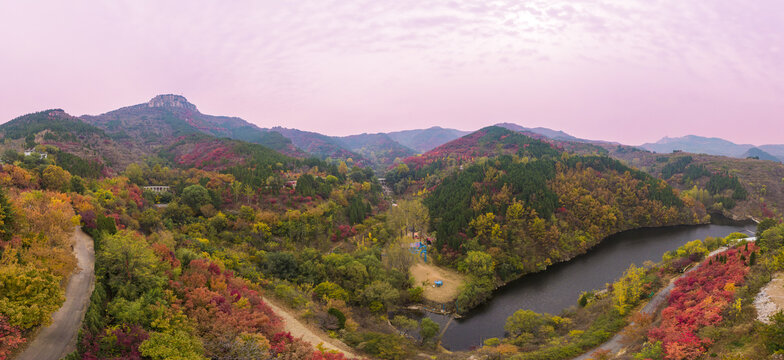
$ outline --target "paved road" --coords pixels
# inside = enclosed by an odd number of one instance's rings
[[[15,360],[58,360],[76,349],[77,336],[85,314],[94,285],[94,257],[93,240],[85,233],[81,229],[77,228],[74,233],[74,253],[77,259],[79,270],[71,276],[66,289],[66,300],[61,308],[54,313],[51,325],[41,330],[37,336],[24,352],[17,356]]]
[[[668,297],[670,293],[674,288],[676,279],[684,276],[690,272],[695,270],[706,261],[702,261],[677,278],[670,281],[668,285],[657,293],[640,311],[641,313],[649,315],[654,314],[660,307]],[[608,350],[615,355],[625,347],[622,343],[623,335],[619,332],[609,340],[601,345],[573,359],[574,360],[585,360],[592,359],[592,354],[599,350]],[[728,250],[728,247],[722,247],[708,254],[705,259],[722,252]],[[740,240],[755,241],[755,237],[742,239]]]

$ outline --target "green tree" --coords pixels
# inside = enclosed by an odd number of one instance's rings
[[[130,163],[126,168],[124,175],[133,183],[137,185],[142,186],[148,184],[144,176],[144,172],[142,168],[139,164],[135,163]]]
[[[75,175],[71,177],[70,185],[70,189],[74,192],[78,193],[79,194],[83,194],[86,189],[83,180],[80,176]]]
[[[147,244],[144,238],[134,232],[125,230],[107,237],[103,241],[101,253],[98,259],[96,268],[101,270],[100,275],[105,278],[106,282],[116,295],[129,299],[134,299],[144,292],[162,287],[166,282],[159,265],[160,261],[152,249]]]
[[[68,191],[71,181],[71,174],[67,171],[60,167],[56,165],[49,165],[42,171],[42,184],[46,189],[59,191],[64,192]]]
[[[379,303],[388,308],[399,296],[399,292],[391,285],[387,282],[380,280],[376,280],[365,287],[362,292],[363,301],[367,304]]]
[[[0,188],[0,239],[9,240],[12,236],[16,228],[16,215],[14,210],[5,193],[5,189]]]
[[[507,318],[504,328],[507,333],[514,337],[516,337],[524,333],[535,335],[537,335],[541,326],[545,325],[547,322],[547,316],[528,310],[520,309]]]
[[[182,197],[182,201],[187,205],[191,207],[194,211],[198,212],[202,206],[209,204],[211,202],[211,198],[208,190],[204,187],[200,185],[191,185],[183,189]]]
[[[24,269],[16,265],[0,266],[0,314],[6,317],[9,324],[24,329],[29,329],[35,326],[49,323],[51,314],[59,308],[65,299],[63,292],[59,285],[61,277],[33,268]]]
[[[139,219],[139,224],[142,230],[146,231],[147,233],[151,233],[156,231],[162,228],[163,224],[160,213],[156,210],[151,208],[144,211]]]
[[[765,340],[765,343],[769,351],[777,354],[784,353],[784,311],[780,311],[770,318],[770,324],[765,327],[763,331],[763,335]]]
[[[203,356],[204,350],[199,339],[185,331],[178,329],[174,329],[166,332],[154,332],[139,346],[139,350],[143,356],[156,360],[190,360],[207,359]]]
[[[463,272],[469,274],[482,278],[488,278],[493,276],[495,267],[495,263],[490,255],[481,251],[469,251],[464,260],[458,265],[458,269]]]
[[[405,335],[407,335],[416,329],[418,325],[416,321],[405,316],[401,315],[395,315],[391,321],[392,325],[394,326]]]
[[[321,299],[331,299],[347,301],[349,300],[349,296],[348,292],[337,284],[329,281],[324,282],[320,283],[313,289],[314,294]]]
[[[419,326],[420,330],[420,335],[423,343],[425,343],[437,336],[440,328],[438,324],[434,321],[428,317],[424,317],[421,321]]]

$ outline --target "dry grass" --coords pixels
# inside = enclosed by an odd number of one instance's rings
[[[452,301],[458,296],[458,288],[465,282],[464,277],[458,273],[451,270],[424,263],[420,261],[411,266],[410,272],[415,281],[415,286],[422,286],[424,290],[423,295],[425,299],[441,303],[447,303]],[[441,280],[444,284],[440,287],[434,287],[435,280]]]

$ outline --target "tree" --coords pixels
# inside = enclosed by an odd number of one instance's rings
[[[206,188],[200,185],[191,185],[183,189],[182,199],[185,204],[189,206],[195,211],[199,211],[201,207],[210,203],[211,199],[209,192]]]
[[[14,351],[14,350],[26,342],[26,339],[21,334],[19,329],[9,324],[4,316],[0,315],[0,360],[6,360]]]
[[[3,188],[0,188],[0,239],[5,240],[9,240],[13,234],[16,227],[16,217],[15,212],[10,203]]]
[[[438,333],[440,328],[438,324],[434,321],[428,317],[424,317],[420,323],[420,335],[422,339],[422,343],[425,343],[430,340],[434,338]]]
[[[75,175],[71,177],[70,185],[70,189],[74,192],[79,194],[83,194],[86,189],[84,185],[83,179],[79,176]]]
[[[139,350],[143,356],[156,360],[192,360],[207,359],[203,356],[204,350],[198,338],[194,337],[186,331],[178,329],[174,329],[166,332],[155,332],[151,333],[149,339],[145,341],[140,345]]]
[[[136,163],[130,163],[126,168],[124,175],[133,183],[137,185],[142,186],[147,184],[142,167]]]
[[[376,303],[381,304],[385,307],[387,307],[397,299],[399,295],[398,291],[391,285],[387,282],[380,280],[375,280],[364,288],[362,292],[362,296],[366,304],[371,304]]]
[[[160,214],[157,210],[151,208],[144,211],[139,219],[139,224],[142,230],[146,231],[148,234],[157,231],[163,227],[163,223]]]
[[[613,306],[623,315],[640,300],[643,292],[645,269],[635,267],[633,263],[625,272],[621,279],[613,284]]]
[[[773,353],[784,353],[784,311],[780,311],[770,318],[770,324],[766,326],[763,332],[763,335],[765,339],[765,343],[769,351]]]
[[[403,315],[395,315],[391,321],[392,325],[394,326],[405,335],[407,335],[416,329],[418,325],[416,321],[407,317]]]
[[[529,310],[521,309],[512,314],[506,321],[504,328],[507,333],[514,337],[516,337],[524,333],[535,335],[537,334],[541,326],[547,323],[546,316]]]
[[[464,260],[458,265],[458,269],[463,272],[469,274],[482,278],[492,277],[494,275],[495,263],[490,255],[481,251],[469,251]]]
[[[42,171],[42,184],[44,188],[51,190],[55,190],[64,192],[68,191],[70,185],[71,179],[71,174],[67,171],[60,167],[56,165],[49,165]]]
[[[316,296],[321,299],[332,299],[345,301],[349,301],[349,296],[348,292],[337,284],[329,281],[326,281],[319,284],[315,287],[313,291]]]
[[[10,325],[23,329],[29,329],[35,326],[49,323],[51,314],[59,308],[65,299],[63,292],[59,285],[60,277],[51,274],[34,268],[23,269],[17,265],[0,267],[0,315],[5,316]]]
[[[144,238],[131,231],[122,231],[107,237],[103,241],[101,253],[98,259],[96,268],[101,270],[101,276],[105,276],[106,282],[116,295],[129,299],[134,299],[146,291],[162,287],[166,279],[161,275],[160,261],[154,252],[147,244]]]

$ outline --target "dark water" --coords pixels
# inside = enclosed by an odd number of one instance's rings
[[[491,301],[474,310],[466,317],[452,321],[442,338],[442,345],[449,350],[464,350],[481,345],[484,339],[494,337],[503,338],[505,319],[519,309],[527,309],[542,313],[559,314],[565,309],[576,304],[579,294],[584,291],[604,288],[605,284],[615,281],[632,264],[641,265],[647,260],[658,262],[663,254],[695,239],[703,239],[709,236],[723,237],[733,232],[753,233],[756,228],[754,224],[713,225],[685,226],[631,230],[610,236],[588,252],[568,262],[555,265],[542,272],[528,275],[511,283],[495,292]],[[443,327],[449,318],[444,316],[427,314]]]

